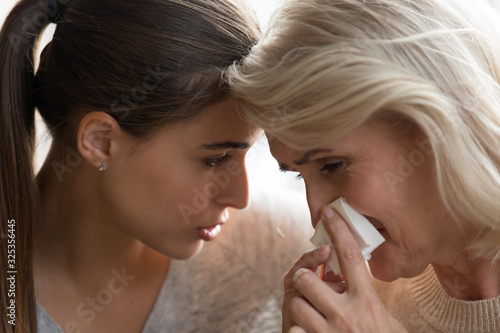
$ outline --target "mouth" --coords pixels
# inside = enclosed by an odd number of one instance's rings
[[[385,230],[385,226],[377,219],[372,218],[367,216],[364,216],[373,226],[376,230],[380,232],[383,230]],[[317,221],[312,223],[311,223],[314,229],[316,229],[317,225],[318,224],[320,220]]]
[[[220,222],[217,224],[209,226],[198,227],[196,230],[197,236],[201,239],[208,242],[213,240],[220,234],[223,223],[224,225],[229,219],[229,210],[226,208],[222,213],[220,217]]]
[[[217,225],[205,227],[200,227],[196,229],[197,236],[201,239],[208,242],[213,240],[220,234],[221,230],[221,224],[217,224]]]
[[[380,231],[385,230],[385,226],[378,220],[373,218],[367,217],[367,218],[372,225],[374,226],[377,231],[382,232]]]

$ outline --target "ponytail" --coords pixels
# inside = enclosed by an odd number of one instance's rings
[[[52,13],[48,1],[40,0],[21,0],[7,17],[0,34],[0,180],[2,187],[0,194],[0,243],[0,332],[36,332],[36,306],[34,292],[32,260],[32,229],[38,218],[37,208],[38,196],[32,164],[34,147],[35,128],[34,117],[35,103],[33,99],[34,84],[34,49],[40,35],[49,22]]]

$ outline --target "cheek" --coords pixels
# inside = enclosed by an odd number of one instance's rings
[[[206,202],[203,192],[202,185],[207,181],[206,173],[188,164],[182,165],[176,165],[174,164],[167,167],[152,169],[144,173],[141,186],[142,192],[136,192],[137,199],[145,205],[150,207],[151,212],[160,217],[179,218],[180,210],[182,206],[194,207]]]
[[[372,170],[364,170],[360,171],[352,171],[345,178],[341,184],[341,192],[350,204],[362,214],[370,216],[376,213],[380,214],[380,209],[384,210],[388,201],[393,201],[390,197],[391,193],[387,191],[387,186],[383,176],[379,172],[375,172]]]
[[[383,170],[391,170],[382,168],[378,170],[372,170],[357,174],[353,173],[345,183],[345,189],[342,193],[346,198],[350,204],[362,214],[372,219],[378,220],[386,230],[384,236],[392,245],[400,249],[401,252],[405,252],[410,256],[420,252],[425,245],[425,241],[428,237],[427,228],[424,228],[424,224],[425,216],[422,216],[422,212],[418,203],[410,192],[406,192],[404,187],[396,188],[394,191],[389,187]]]
[[[180,163],[175,158],[165,159],[156,158],[152,159],[130,157],[122,164],[117,165],[115,169],[109,169],[107,177],[108,182],[105,187],[106,199],[112,207],[133,223],[138,219],[143,221],[146,216],[153,223],[154,221],[163,222],[177,219],[180,214],[179,207],[182,203],[191,203],[195,194],[194,190],[201,177],[199,172],[192,172],[194,165],[186,163]]]

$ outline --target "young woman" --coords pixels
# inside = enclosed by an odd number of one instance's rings
[[[257,40],[258,30],[254,19],[243,4],[235,0],[77,0],[68,1],[21,0],[5,21],[0,39],[1,155],[1,231],[3,236],[0,259],[2,273],[0,318],[3,332],[36,332],[36,313],[38,309],[38,330],[44,332],[138,332],[144,328],[149,332],[159,332],[191,319],[177,316],[174,323],[161,322],[167,303],[183,300],[161,291],[173,259],[186,259],[199,252],[203,242],[215,239],[228,219],[230,208],[240,209],[247,205],[248,192],[244,161],[245,153],[260,134],[258,128],[240,120],[223,78],[226,67],[242,58]],[[45,163],[35,179],[32,166],[35,106],[39,110],[53,137],[53,143]],[[39,35],[51,21],[57,24],[53,39],[43,50],[38,69],[34,69],[34,53]],[[196,274],[197,280],[185,280],[186,285],[209,283]],[[203,289],[209,298],[211,285]]]
[[[324,247],[305,254],[285,276],[284,332],[499,332],[500,330],[500,140],[500,28],[495,12],[481,1],[453,0],[394,1],[388,0],[289,0],[276,16],[270,30],[239,67],[235,66],[228,74],[234,95],[239,97],[246,117],[267,131],[272,153],[284,171],[297,171],[304,178],[313,227],[321,217],[340,256],[342,276],[328,276],[325,283],[311,272],[328,259],[332,248]],[[339,214],[325,205],[343,195],[386,239],[373,253],[369,265],[374,278],[373,285],[360,250]]]

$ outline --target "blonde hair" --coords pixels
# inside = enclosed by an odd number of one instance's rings
[[[461,0],[288,0],[274,17],[269,31],[242,64],[235,64],[228,73],[232,94],[241,101],[242,112],[251,121],[265,129],[267,133],[292,146],[306,148],[321,145],[353,129],[369,119],[386,113],[413,122],[427,135],[434,157],[440,194],[447,208],[460,224],[467,222],[483,227],[484,234],[470,246],[476,255],[486,258],[500,259],[500,28],[494,23],[499,21],[489,6],[479,1]]]

